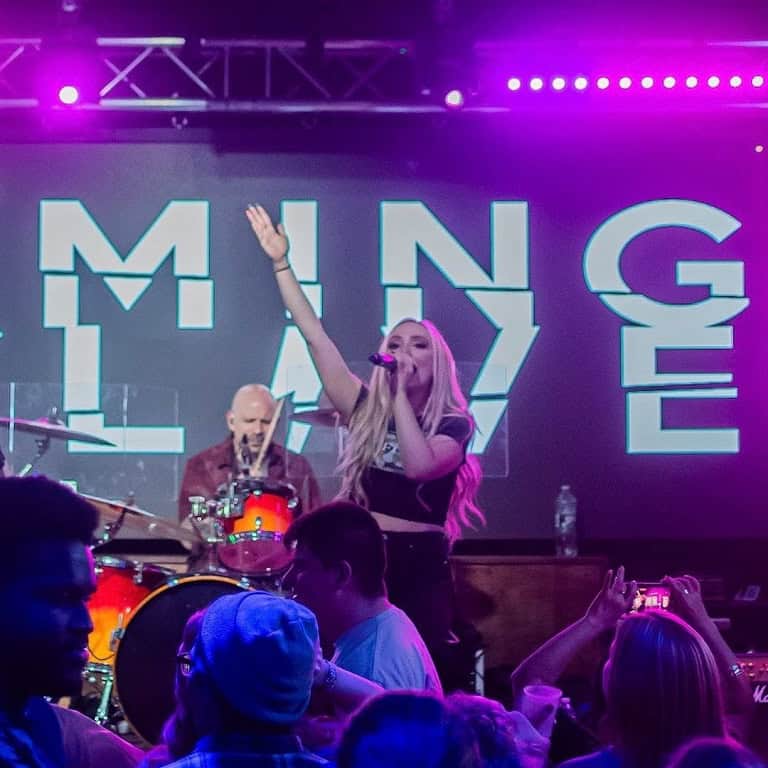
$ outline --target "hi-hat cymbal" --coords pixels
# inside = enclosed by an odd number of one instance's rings
[[[118,522],[122,516],[121,530],[128,529],[128,533],[139,531],[151,537],[173,539],[193,544],[199,541],[197,534],[193,531],[137,507],[125,504],[121,502],[102,498],[81,493],[81,497],[93,505],[98,510],[102,524]]]
[[[291,420],[311,425],[312,426],[329,427],[333,428],[339,426],[340,422],[340,413],[333,408],[318,408],[318,409],[296,412],[291,416]]]
[[[100,437],[68,428],[63,422],[56,418],[46,417],[34,420],[4,418],[0,419],[0,427],[11,428],[15,430],[44,436],[50,438],[81,441],[85,443],[103,445],[115,447],[114,443]]]

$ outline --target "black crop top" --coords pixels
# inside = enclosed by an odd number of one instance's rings
[[[368,498],[369,510],[403,519],[443,526],[446,521],[449,506],[459,469],[435,480],[424,482],[406,477],[400,455],[393,419],[389,424],[383,447],[372,463],[363,473],[362,486]],[[471,432],[470,422],[462,416],[448,415],[441,420],[436,433],[449,436],[457,442],[465,451]],[[355,407],[356,411],[367,396],[368,390],[363,387]]]

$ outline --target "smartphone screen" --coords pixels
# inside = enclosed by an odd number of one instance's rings
[[[670,599],[670,591],[668,587],[662,584],[656,583],[639,584],[631,610],[635,612],[647,609],[657,609],[668,610]]]

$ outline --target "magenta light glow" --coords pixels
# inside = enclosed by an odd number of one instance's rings
[[[552,83],[552,88],[557,91],[561,91],[565,89],[566,83],[565,78],[558,76],[553,78]]]
[[[766,81],[762,75],[754,75],[751,80],[753,87],[762,87]]]
[[[627,76],[624,76],[619,79],[619,88],[626,90],[630,88],[632,84],[631,78]]]
[[[711,88],[717,88],[720,84],[720,78],[714,75],[707,78],[707,85]]]
[[[694,76],[688,76],[685,81],[686,87],[691,88],[691,89],[697,87],[698,83],[698,78]]]
[[[641,79],[641,86],[645,89],[649,89],[653,87],[654,83],[653,77],[646,76]]]
[[[735,75],[730,78],[729,83],[731,87],[736,88],[740,87],[742,84],[742,79],[739,75]]]
[[[543,79],[539,77],[532,77],[529,83],[531,90],[535,91],[539,91],[543,88],[544,84]]]
[[[663,86],[668,89],[674,88],[677,82],[675,77],[671,76],[666,76],[663,80]]]
[[[516,77],[510,77],[507,82],[507,88],[511,91],[517,91],[521,89],[522,83],[520,79]]]
[[[582,76],[577,76],[574,81],[574,89],[581,91],[585,90],[588,86],[588,82],[587,78]]]
[[[79,99],[80,95],[78,89],[72,85],[63,85],[58,91],[58,98],[61,103],[67,105],[74,105]]]
[[[606,77],[602,76],[597,79],[596,83],[599,90],[603,90],[607,89],[610,84],[610,80]]]

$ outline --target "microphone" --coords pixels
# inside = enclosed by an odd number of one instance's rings
[[[243,469],[249,469],[252,464],[252,454],[249,447],[247,435],[243,435],[240,446],[240,456]]]
[[[397,359],[393,356],[388,354],[374,353],[368,356],[368,359],[373,365],[382,367],[391,372],[394,372],[397,368]]]

